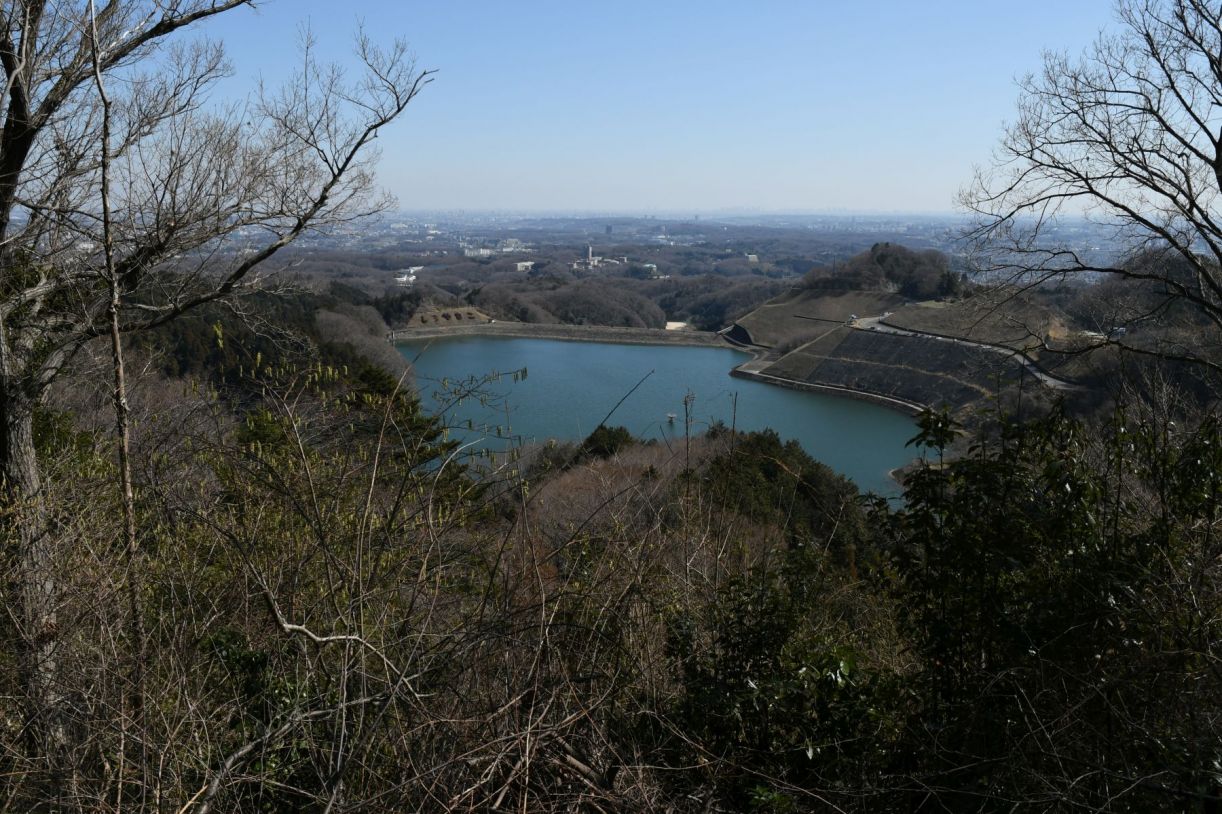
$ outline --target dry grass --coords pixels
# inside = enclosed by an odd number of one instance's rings
[[[831,328],[833,323],[847,322],[853,315],[864,316],[878,315],[900,307],[906,300],[898,294],[874,291],[831,292],[796,289],[761,306],[737,322],[749,331],[756,344],[773,347],[795,339],[816,336],[822,328]]]
[[[1044,340],[1054,341],[1065,336],[1067,331],[1063,318],[1046,306],[1022,296],[1011,296],[1003,292],[990,293],[954,302],[921,302],[896,309],[884,322],[894,327],[958,337],[980,342],[1003,345],[1036,354]]]
[[[832,355],[852,330],[846,327],[828,327],[782,357],[766,369],[768,374],[802,381],[806,381],[822,361]]]

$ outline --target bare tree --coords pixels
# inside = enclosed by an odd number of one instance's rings
[[[986,269],[1034,284],[1067,273],[1099,273],[1122,278],[1142,294],[1110,317],[1110,328],[1177,320],[1178,329],[1110,339],[1137,352],[1204,362],[1217,370],[1217,337],[1222,328],[1222,223],[1219,202],[1222,177],[1222,6],[1202,0],[1117,0],[1118,32],[1101,36],[1079,60],[1059,53],[1045,54],[1043,71],[1022,81],[1017,119],[1007,128],[992,166],[980,171],[960,199],[979,218],[971,234]],[[1123,248],[1118,260],[1104,260],[1063,245],[1053,229],[1063,216],[1083,215],[1114,230],[1114,248]]]
[[[254,4],[247,0],[112,0],[97,4],[77,0],[5,0],[0,6],[0,61],[5,83],[0,109],[0,476],[11,555],[9,597],[17,629],[31,740],[42,754],[51,754],[65,737],[59,717],[56,561],[51,525],[34,440],[33,419],[47,388],[78,348],[93,338],[156,327],[203,303],[229,296],[254,283],[258,266],[306,231],[377,211],[388,203],[373,188],[371,143],[428,82],[429,72],[417,70],[403,42],[382,51],[362,35],[356,48],[364,71],[354,82],[315,61],[308,37],[296,80],[277,91],[263,89],[244,105],[216,108],[208,93],[228,69],[219,43],[181,42],[175,35],[211,17]]]

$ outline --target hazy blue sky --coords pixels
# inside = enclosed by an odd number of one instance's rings
[[[956,190],[969,178],[973,164],[985,162],[1016,102],[1015,78],[1039,67],[1042,49],[1079,51],[1113,20],[1111,0],[755,0],[751,3],[702,0],[591,2],[587,0],[433,0],[277,0],[229,15],[203,29],[224,41],[240,77],[276,77],[295,56],[298,24],[309,21],[323,48],[343,59],[360,20],[376,38],[405,37],[422,67],[438,70],[435,80],[382,140],[381,179],[407,209],[492,209],[626,211],[802,210],[951,211]]]

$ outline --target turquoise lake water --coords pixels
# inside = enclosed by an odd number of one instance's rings
[[[606,424],[624,426],[640,438],[681,438],[684,431],[684,400],[690,392],[694,434],[718,420],[743,430],[774,429],[784,439],[796,439],[813,457],[852,479],[861,489],[894,496],[899,491],[887,472],[910,461],[915,455],[904,443],[916,433],[912,417],[877,405],[837,396],[801,392],[729,376],[730,370],[750,357],[730,348],[631,345],[534,339],[467,336],[398,345],[401,353],[414,363],[417,387],[428,410],[444,411],[448,424],[464,427],[467,421],[486,434],[494,450],[510,443],[496,433],[526,442],[583,439],[615,408]],[[466,397],[456,404],[453,389],[462,382],[492,374],[502,375],[482,388],[491,398]],[[510,375],[525,367],[526,377]]]

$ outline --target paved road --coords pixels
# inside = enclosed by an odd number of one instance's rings
[[[857,318],[849,321],[848,326],[852,328],[890,334],[917,337],[954,344],[959,344],[1002,355],[1013,359],[1023,366],[1029,374],[1051,389],[1064,391],[1079,390],[1083,389],[1080,385],[1052,376],[1041,369],[1023,353],[1009,348],[957,338],[949,338],[923,332],[897,328],[881,322],[886,315],[874,316]]]

